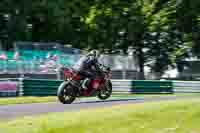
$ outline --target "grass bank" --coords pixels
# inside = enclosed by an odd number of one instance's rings
[[[153,103],[136,104],[130,105],[119,105],[114,107],[97,109],[92,109],[84,110],[79,112],[57,113],[49,114],[44,116],[36,117],[27,117],[23,119],[19,120],[12,121],[7,123],[0,123],[0,129],[2,133],[200,133],[200,125],[199,127],[200,119],[200,99],[191,99],[189,100],[183,100],[163,102]]]

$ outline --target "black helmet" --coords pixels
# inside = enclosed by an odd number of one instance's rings
[[[88,54],[88,56],[94,56],[95,58],[99,58],[100,56],[100,52],[97,50],[91,50]]]

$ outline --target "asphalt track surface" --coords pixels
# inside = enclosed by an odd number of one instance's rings
[[[95,108],[109,107],[111,106],[123,104],[138,104],[146,102],[154,102],[171,100],[182,99],[190,99],[192,98],[187,96],[183,97],[178,97],[166,96],[164,97],[144,98],[122,98],[113,99],[111,98],[110,100],[102,101],[94,99],[86,100],[81,98],[75,101],[74,103],[67,105],[62,104],[58,102],[54,103],[42,103],[26,104],[6,105],[0,106],[0,121],[6,121],[26,116],[32,116],[46,114],[56,112],[63,112],[78,111],[86,109]]]

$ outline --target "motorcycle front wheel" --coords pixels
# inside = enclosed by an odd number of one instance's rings
[[[108,99],[111,95],[112,93],[112,84],[110,80],[108,80],[104,86],[105,87],[101,88],[97,96],[99,99],[104,100]]]
[[[59,101],[64,104],[71,104],[76,98],[75,94],[74,96],[75,93],[73,87],[70,83],[65,81],[65,82],[62,83],[59,87],[57,92],[57,96]]]

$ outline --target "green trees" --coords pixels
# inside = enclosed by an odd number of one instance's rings
[[[150,66],[154,72],[162,73],[170,66],[174,67],[181,59],[187,56],[188,51],[199,57],[200,55],[200,30],[199,32],[200,24],[200,2],[197,0],[128,0],[114,0],[110,1],[102,0],[87,0],[83,1],[79,0],[20,0],[16,1],[12,0],[1,0],[0,5],[0,39],[4,41],[4,45],[7,49],[10,48],[13,41],[54,41],[66,44],[71,44],[75,47],[82,48],[87,48],[110,49],[110,51],[114,49],[122,49],[125,53],[129,46],[132,46],[136,51],[139,60],[140,72],[143,73],[145,64],[146,65]]]

